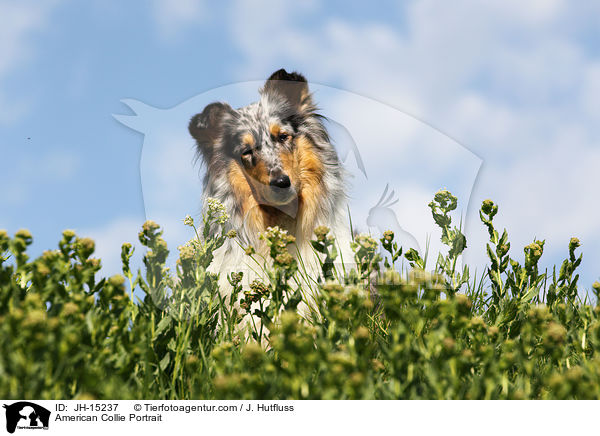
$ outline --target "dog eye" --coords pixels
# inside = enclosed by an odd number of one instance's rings
[[[280,142],[284,142],[291,136],[286,133],[280,133],[278,136],[278,141]]]
[[[251,156],[253,151],[251,150],[253,149],[247,149],[245,150],[241,153],[243,157],[244,156]]]

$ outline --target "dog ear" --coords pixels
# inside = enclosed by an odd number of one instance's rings
[[[191,135],[197,141],[198,145],[199,151],[203,151],[212,144],[215,139],[219,136],[221,129],[223,119],[225,115],[234,111],[228,104],[219,102],[208,104],[201,113],[194,115],[190,121],[188,128]]]
[[[312,104],[307,81],[304,76],[296,72],[289,73],[284,69],[280,69],[275,72],[268,78],[262,91],[264,93],[275,93],[284,97],[290,102],[292,106],[301,111],[307,110]]]

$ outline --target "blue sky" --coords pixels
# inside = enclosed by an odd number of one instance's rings
[[[600,277],[600,207],[597,194],[600,163],[600,2],[574,3],[560,0],[477,2],[379,2],[377,6],[344,2],[281,2],[135,1],[0,1],[0,198],[0,227],[13,232],[25,226],[35,237],[34,253],[54,247],[65,227],[96,238],[108,271],[116,272],[120,242],[133,241],[152,201],[161,199],[157,188],[144,182],[144,173],[180,203],[155,213],[167,227],[172,248],[184,238],[186,229],[178,224],[187,203],[190,214],[197,211],[197,171],[186,157],[191,145],[183,122],[212,99],[248,103],[258,83],[279,67],[302,72],[313,84],[320,104],[351,133],[368,164],[371,188],[357,178],[351,195],[355,202],[375,205],[386,183],[392,184],[400,201],[395,211],[401,224],[422,241],[429,229],[420,225],[429,220],[426,204],[437,188],[448,187],[460,196],[470,247],[466,260],[481,265],[486,231],[478,222],[477,207],[487,197],[500,203],[499,226],[509,228],[514,258],[522,259],[522,248],[535,237],[546,239],[545,265],[561,262],[571,235],[581,238],[584,256],[582,282],[585,288]],[[121,124],[112,114],[133,114],[122,101],[129,98],[165,111],[142,122],[145,136]],[[383,117],[386,121],[385,135],[370,128]]]

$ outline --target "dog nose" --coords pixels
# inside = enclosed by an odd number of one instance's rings
[[[275,186],[281,188],[288,188],[291,186],[291,182],[289,177],[287,176],[288,175],[282,174],[270,180],[270,184],[271,186]]]

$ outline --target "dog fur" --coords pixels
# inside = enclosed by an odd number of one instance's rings
[[[346,175],[324,125],[324,117],[318,113],[306,80],[301,74],[280,69],[272,74],[259,92],[259,101],[235,110],[225,102],[212,102],[190,120],[189,130],[197,144],[197,154],[207,169],[204,179],[204,198],[215,198],[223,204],[230,217],[227,225],[238,233],[237,239],[229,240],[216,253],[210,270],[221,273],[221,281],[229,289],[226,279],[226,273],[243,270],[246,284],[256,277],[256,264],[252,265],[243,249],[251,244],[259,253],[264,248],[257,236],[269,227],[278,226],[296,238],[295,247],[315,279],[320,273],[320,268],[310,243],[315,228],[320,225],[328,226],[336,238],[345,262],[350,260],[349,244],[351,238],[347,214]]]

